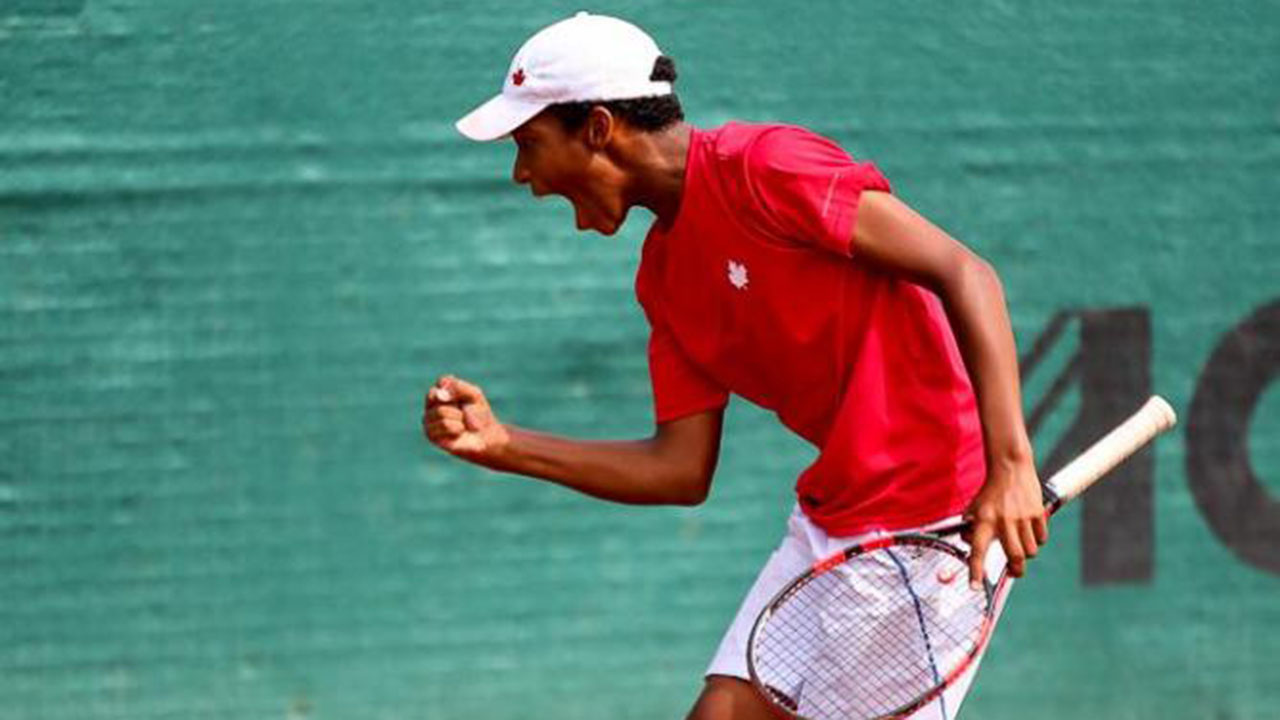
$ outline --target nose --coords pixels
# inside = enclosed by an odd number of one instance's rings
[[[531,180],[531,175],[528,169],[522,161],[518,154],[513,164],[512,179],[517,184],[528,184]]]

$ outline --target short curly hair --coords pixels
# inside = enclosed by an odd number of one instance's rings
[[[632,127],[648,132],[660,131],[684,119],[684,113],[678,98],[674,92],[668,95],[609,101],[582,101],[556,104],[548,107],[548,112],[558,118],[565,130],[575,132],[583,126],[592,108],[598,106],[604,107]],[[650,80],[674,83],[677,77],[674,59],[661,55],[656,61]]]

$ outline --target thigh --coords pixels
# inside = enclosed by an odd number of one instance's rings
[[[765,701],[761,699],[750,683],[739,678],[717,675],[711,675],[706,678],[703,690],[687,717],[687,720],[777,720]]]
[[[746,659],[747,643],[753,625],[762,608],[791,580],[810,566],[817,559],[796,526],[796,521],[793,515],[787,534],[761,570],[739,607],[709,665],[704,673],[705,677],[722,676],[744,679],[748,678]]]

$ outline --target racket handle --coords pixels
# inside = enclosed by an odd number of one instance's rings
[[[1080,494],[1098,480],[1161,433],[1173,427],[1177,422],[1176,414],[1168,402],[1158,396],[1152,396],[1138,411],[1054,474],[1045,484],[1054,499],[1049,508],[1051,512]]]

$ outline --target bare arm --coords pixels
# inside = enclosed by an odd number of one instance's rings
[[[867,191],[860,200],[852,248],[854,254],[933,290],[943,301],[977,397],[984,438],[988,470],[987,482],[969,510],[974,520],[972,574],[978,576],[987,545],[994,536],[1002,542],[1014,576],[1023,574],[1025,557],[1034,557],[1040,544],[1048,539],[1031,444],[1024,426],[1015,345],[1002,287],[992,266],[890,194]]]
[[[717,461],[723,414],[722,409],[700,413],[658,425],[652,438],[628,441],[593,441],[568,438],[504,425],[495,418],[481,389],[469,383],[446,375],[428,392],[422,427],[429,440],[451,454],[494,470],[541,478],[601,499],[630,504],[699,504],[707,497]]]

